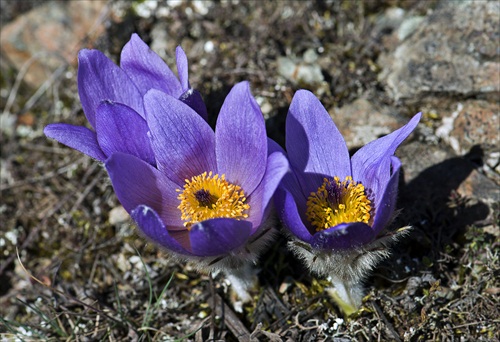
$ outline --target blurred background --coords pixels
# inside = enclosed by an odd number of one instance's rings
[[[1,1],[0,152],[0,336],[6,340],[149,341],[191,340],[262,341],[390,341],[451,340],[498,341],[500,328],[498,295],[500,291],[499,230],[500,175],[499,120],[500,70],[499,1],[385,1],[123,1]],[[175,71],[175,47],[181,45],[188,56],[190,84],[202,93],[213,125],[223,101],[233,84],[247,79],[265,117],[269,136],[283,145],[285,117],[295,90],[306,88],[318,96],[343,134],[351,151],[402,126],[415,112],[424,112],[418,128],[397,152],[404,168],[398,205],[401,211],[390,230],[411,224],[414,231],[393,249],[392,257],[380,264],[366,283],[367,296],[361,311],[347,320],[324,291],[329,282],[311,276],[285,248],[286,240],[281,237],[262,258],[260,274],[261,288],[254,293],[254,302],[242,307],[234,306],[223,278],[197,274],[191,266],[176,262],[137,235],[130,219],[117,200],[102,164],[43,136],[43,126],[54,122],[87,125],[76,90],[77,54],[81,48],[99,49],[118,64],[122,47],[135,31]]]

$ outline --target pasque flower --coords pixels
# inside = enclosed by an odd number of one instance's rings
[[[180,257],[197,260],[197,267],[208,269],[221,268],[229,273],[243,273],[248,262],[255,262],[258,254],[275,229],[273,223],[268,221],[270,210],[269,203],[280,181],[288,169],[288,162],[282,153],[269,150],[263,116],[249,89],[248,83],[243,82],[234,86],[225,100],[217,120],[215,132],[200,115],[187,105],[174,97],[155,89],[148,91],[144,97],[145,118],[150,131],[151,147],[157,163],[156,167],[133,155],[119,152],[113,153],[105,163],[118,199],[136,222],[141,232],[153,242],[167,249]],[[239,274],[240,278],[249,275]]]
[[[61,123],[49,124],[44,131],[47,136],[88,155],[100,161],[104,161],[114,152],[121,152],[133,155],[153,165],[156,163],[151,145],[147,136],[148,127],[146,121],[143,97],[151,88],[179,99],[190,106],[206,119],[207,113],[205,105],[199,93],[190,87],[188,80],[188,62],[184,52],[179,46],[176,51],[177,65],[179,80],[160,57],[141,40],[137,34],[133,34],[121,53],[120,66],[116,65],[100,51],[84,49],[78,53],[78,90],[83,110],[92,128]]]
[[[380,234],[391,219],[395,209],[401,163],[394,155],[396,149],[415,128],[420,119],[420,114],[415,115],[405,126],[360,148],[351,158],[344,140],[328,113],[314,95],[308,91],[300,90],[295,95],[290,106],[286,122],[286,150],[292,172],[285,176],[276,196],[276,207],[285,228],[293,238],[289,245],[296,254],[303,259],[313,272],[329,277],[336,288],[336,294],[347,308],[354,308],[360,305],[362,293],[360,282],[368,271],[382,258],[388,255],[386,244],[399,234],[391,234],[381,237]]]

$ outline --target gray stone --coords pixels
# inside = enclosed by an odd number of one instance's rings
[[[491,208],[487,210],[485,206],[500,202],[500,186],[480,172],[480,167],[474,161],[481,159],[482,153],[481,149],[476,147],[463,156],[457,156],[451,151],[436,146],[425,144],[419,141],[415,141],[402,145],[398,150],[396,155],[402,160],[404,180],[406,184],[403,196],[406,202],[425,207],[434,203],[446,207],[451,198],[457,195],[467,199],[480,201],[485,204],[480,206],[480,209],[491,214]],[[487,213],[476,216],[482,219],[486,219]]]
[[[418,29],[409,35],[405,34],[400,37],[408,37],[392,53],[382,55],[378,62],[383,67],[383,71],[380,75],[380,80],[386,84],[391,96],[396,100],[418,101],[431,93],[433,96],[455,94],[466,96],[481,94],[494,94],[500,92],[500,65],[499,60],[500,52],[498,34],[500,6],[500,1],[466,1],[459,3],[452,1],[442,2],[440,7],[422,21]]]
[[[325,80],[320,67],[317,63],[318,56],[314,50],[308,49],[301,58],[278,57],[277,61],[279,74],[289,80],[295,83],[310,85],[319,84]]]
[[[130,217],[126,210],[120,205],[110,210],[109,215],[109,223],[112,225],[118,225],[129,221]]]

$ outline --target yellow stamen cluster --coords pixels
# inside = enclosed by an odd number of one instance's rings
[[[211,172],[205,172],[200,175],[191,178],[191,180],[186,179],[183,191],[180,189],[176,190],[180,193],[177,198],[181,201],[178,207],[181,212],[181,219],[185,221],[184,225],[189,229],[192,224],[205,220],[213,218],[228,218],[243,219],[248,217],[247,211],[251,207],[247,204],[245,204],[246,198],[243,190],[239,186],[229,183],[225,178],[224,174],[220,176]]]
[[[365,188],[361,183],[354,182],[351,177],[346,177],[342,183],[337,176],[333,180],[325,178],[323,183],[316,192],[311,193],[307,201],[306,217],[317,232],[326,229],[342,223],[361,222],[368,223],[370,219],[371,201],[366,197]]]

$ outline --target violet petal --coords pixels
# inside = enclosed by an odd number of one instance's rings
[[[120,63],[121,67],[135,84],[143,96],[149,89],[157,89],[178,98],[183,92],[181,84],[173,72],[161,58],[145,43],[141,39],[138,35],[133,33],[130,40],[123,48],[121,54]]]
[[[44,134],[48,137],[54,139],[63,144],[79,151],[102,162],[106,160],[106,155],[102,150],[98,143],[96,133],[88,128],[81,126],[76,126],[62,123],[48,124],[44,129]]]
[[[192,88],[190,89],[189,89],[185,92],[179,97],[180,100],[185,103],[194,110],[206,121],[208,121],[208,115],[206,106],[203,100],[201,94],[197,91]]]
[[[120,152],[116,152],[106,161],[105,165],[109,175],[117,197],[123,206],[129,213],[138,206],[145,205],[153,209],[161,218],[164,224],[171,229],[171,227],[183,227],[183,222],[180,218],[181,214],[178,208],[179,202],[176,190],[180,187],[168,179],[155,168],[149,164],[134,156]]]
[[[268,137],[267,140],[268,151],[268,155],[269,155],[275,152],[280,152],[284,155],[286,156],[287,154],[285,150],[275,141],[272,139]]]
[[[306,200],[312,192],[317,192],[318,188],[322,185],[326,176],[322,174],[311,173],[307,173],[301,172],[297,170],[292,166],[292,171],[294,174],[297,182],[300,186],[301,192]],[[289,177],[283,181],[290,186]],[[297,192],[293,190],[294,197],[297,196]]]
[[[311,246],[316,249],[331,250],[340,250],[349,249],[367,244],[372,241],[375,235],[371,227],[365,223],[358,222],[354,223],[350,223],[340,224],[334,227],[315,233],[311,241]]]
[[[225,174],[227,180],[240,186],[247,193],[252,193],[261,181],[266,168],[267,150],[267,140],[263,115],[251,94],[248,82],[242,82],[235,85],[226,98],[220,112],[216,126],[216,149],[217,165],[220,173]]]
[[[96,129],[98,142],[105,154],[109,156],[115,152],[122,152],[131,154],[147,162],[152,165],[155,165],[155,159],[147,133],[149,129],[145,120],[136,112],[128,106],[118,103],[114,103],[110,101],[105,101],[98,106],[96,113]]]
[[[95,128],[95,112],[99,104],[104,100],[109,100],[125,104],[135,110],[142,116],[144,116],[143,102],[141,94],[133,82],[122,69],[116,65],[100,51],[83,49],[79,52],[78,59],[79,63],[78,68],[78,90],[83,109],[90,124]]]
[[[390,156],[394,155],[396,148],[410,135],[417,125],[421,117],[421,113],[417,113],[406,125],[395,131],[383,137],[369,143],[358,150],[351,159],[353,172],[353,179],[357,182],[362,182],[366,188],[370,189],[375,196],[381,196],[388,182],[391,175],[390,169],[391,165]]]
[[[266,209],[282,178],[288,170],[289,165],[285,156],[279,152],[275,152],[268,157],[266,171],[262,180],[253,193],[248,195],[250,208],[248,220],[252,222],[253,227],[253,231],[257,230],[260,225]]]
[[[183,92],[187,91],[190,87],[188,79],[188,62],[187,57],[183,49],[179,46],[176,49],[176,61],[178,72],[178,74],[180,82],[182,89]]]
[[[153,242],[180,254],[191,255],[191,253],[183,247],[181,245],[175,238],[171,236],[158,215],[153,209],[145,205],[140,205],[131,211],[131,216],[137,224],[140,231]]]
[[[302,201],[304,206],[306,201],[309,195],[308,191],[305,197],[305,193],[301,187],[297,179],[295,172],[292,170],[289,164],[289,169],[282,179],[281,185],[289,191],[290,191],[296,201]],[[268,138],[268,154],[276,152],[281,152],[287,158],[287,154],[283,148],[272,139]],[[317,187],[313,189],[317,191]]]
[[[379,232],[383,230],[385,226],[390,220],[394,212],[396,206],[398,189],[399,179],[401,164],[400,160],[397,157],[393,156],[391,158],[391,164],[392,174],[382,195],[377,203],[375,203],[375,212],[374,221],[372,227],[376,236]]]
[[[320,102],[311,92],[304,90],[299,90],[295,94],[292,100],[286,121],[286,148],[291,165],[298,170],[309,173],[330,176],[337,176],[341,179],[351,175],[351,169],[348,149],[342,136],[326,110]]]
[[[181,101],[162,92],[155,90],[150,90],[144,97],[147,119],[151,134],[152,146],[160,171],[164,172],[171,180],[183,187],[185,180],[209,171],[217,173],[215,154],[215,134],[208,124],[192,109]]]
[[[276,210],[285,228],[300,239],[308,243],[310,243],[312,236],[308,229],[304,224],[298,211],[296,203],[291,193],[285,189],[281,187],[279,187],[275,194],[275,200]]]
[[[282,153],[276,152],[268,156],[266,172],[261,183],[264,185],[263,190],[263,194],[262,199],[263,209],[262,214],[269,203],[279,184],[284,175],[289,171],[289,164],[287,158]]]
[[[248,240],[253,225],[249,222],[226,218],[216,218],[203,221],[195,224],[191,227],[190,232],[191,246],[193,254],[200,256],[215,256],[228,253],[244,244]]]

